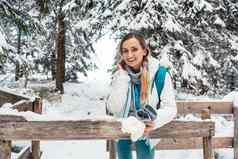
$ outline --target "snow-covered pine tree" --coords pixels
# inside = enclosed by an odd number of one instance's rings
[[[33,19],[28,13],[30,7],[31,9],[31,3],[28,1],[18,1],[11,0],[7,1],[1,1],[0,5],[1,13],[1,18],[2,16],[0,23],[2,27],[2,29],[6,36],[9,45],[9,49],[3,53],[6,59],[6,60],[3,66],[4,68],[4,69],[15,68],[16,72],[15,77],[17,81],[22,75],[24,75],[26,79],[28,77],[32,61],[28,59],[29,52],[27,38],[33,33],[39,32],[40,28],[40,24],[33,20]],[[13,67],[9,67],[9,64],[13,64]],[[4,67],[5,64],[8,67]],[[11,71],[14,69],[10,70]]]
[[[3,65],[6,61],[6,57],[4,53],[4,49],[7,49],[8,47],[8,45],[5,39],[5,37],[1,28],[0,29],[0,73],[4,73],[4,66]]]
[[[58,65],[56,71],[56,85],[59,90],[63,91],[62,83],[66,80],[76,78],[75,72],[78,71],[83,73],[87,76],[86,71],[88,70],[93,66],[93,62],[91,60],[92,53],[94,53],[93,44],[96,40],[100,37],[103,26],[100,22],[100,12],[102,12],[105,1],[101,0],[100,1],[92,0],[81,1],[79,0],[61,0],[53,1],[50,0],[46,1],[42,1],[38,3],[41,9],[39,10],[44,10],[48,11],[48,16],[45,17],[51,16],[52,20],[57,24],[55,28],[59,31],[55,31],[57,35],[51,37],[57,39],[54,45],[56,53],[56,59],[58,59]]]
[[[151,48],[153,57],[158,55],[162,62],[169,66],[174,73],[174,77],[178,85],[177,90],[198,95],[212,95],[217,96],[226,92],[231,89],[227,87],[223,87],[227,85],[225,78],[227,69],[223,67],[226,59],[232,58],[234,62],[237,62],[237,43],[238,31],[229,27],[228,26],[229,17],[227,9],[222,0],[165,0],[160,1],[152,0],[142,0],[138,1],[132,0],[128,0],[124,1],[108,1],[108,7],[107,16],[109,19],[108,24],[117,37],[131,30],[139,30],[147,39]],[[232,64],[237,70],[238,65]]]
[[[66,73],[66,79],[71,79],[73,74],[77,71],[82,72],[87,77],[87,71],[91,69],[96,67],[92,60],[92,56],[95,56],[95,51],[93,45],[98,39],[104,35],[103,29],[105,28],[104,23],[105,19],[102,19],[102,14],[106,8],[104,0],[90,0],[82,1],[78,0],[73,3],[72,2],[67,5],[65,5],[65,9],[72,7],[71,11],[68,15],[68,21],[71,21],[68,24],[68,31],[66,35],[67,43],[66,47],[71,53],[66,55],[66,60],[68,73]]]
[[[237,29],[238,25],[238,2],[235,0],[224,0],[224,7],[226,8],[227,16],[227,21],[228,27],[230,27],[232,29]]]

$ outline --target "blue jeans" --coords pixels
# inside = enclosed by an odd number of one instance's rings
[[[139,140],[135,142],[136,151],[137,159],[154,159],[154,154],[155,150],[150,148],[152,147],[151,146],[147,144],[146,144],[145,140]],[[131,147],[132,141],[130,140],[122,140],[124,139],[117,141],[117,147],[118,159],[132,159],[132,151]]]

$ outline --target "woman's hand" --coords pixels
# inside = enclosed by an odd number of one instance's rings
[[[144,131],[144,135],[148,136],[151,131],[155,129],[155,122],[153,121],[147,121],[145,122],[145,126],[146,126]]]

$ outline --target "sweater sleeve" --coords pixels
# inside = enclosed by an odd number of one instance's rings
[[[157,119],[155,120],[156,128],[162,127],[164,125],[168,123],[173,120],[177,113],[177,109],[176,104],[174,92],[172,81],[170,75],[167,73],[166,73],[164,85],[164,87],[161,93],[160,100],[161,98],[160,109],[157,110]]]

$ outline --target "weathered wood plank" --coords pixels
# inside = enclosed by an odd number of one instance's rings
[[[33,102],[33,112],[41,114],[42,112],[42,102],[41,98],[38,97],[34,99],[36,100]]]
[[[117,158],[116,155],[116,141],[114,140],[107,140],[106,143],[107,147],[106,148],[108,149],[109,153],[109,159],[116,159]],[[110,115],[110,111],[109,113],[108,109],[106,109],[106,114],[109,115]]]
[[[16,109],[21,112],[22,111],[33,111],[33,102],[31,101],[21,100],[23,101],[18,102],[14,104],[13,105],[12,109]]]
[[[20,116],[12,115],[0,115],[0,123],[11,122],[20,122],[27,121],[24,117]]]
[[[85,139],[110,139],[125,138],[129,138],[129,134],[126,134],[121,131],[121,123],[117,121],[98,121],[83,120],[79,121],[38,121],[18,122],[14,122],[0,123],[0,139],[19,140],[56,140]],[[186,121],[174,121],[160,128],[155,130],[150,134],[151,138],[166,138],[175,137],[179,138],[188,137],[198,137],[205,136],[214,135],[214,123],[209,121],[204,122]]]
[[[203,148],[203,144],[202,139],[201,137],[197,138],[185,138],[187,139],[182,138],[174,139],[176,138],[165,139],[161,139],[161,141],[157,144],[156,149],[159,150],[165,150],[172,149],[170,150],[183,149],[199,149]],[[232,144],[233,138],[231,137],[213,137],[212,140],[213,140],[212,145],[212,147],[217,149],[220,148],[232,148],[233,145]]]
[[[3,97],[0,93],[0,107],[5,103],[11,103],[11,100],[8,98],[4,96]]]
[[[211,114],[231,114],[233,113],[233,109],[232,102],[222,101],[187,101],[177,101],[178,114],[182,114],[197,113],[202,113],[200,112],[204,109],[209,109]]]
[[[0,89],[0,106],[3,104],[8,102],[13,104],[21,100],[29,100],[31,99],[25,96],[21,95],[20,95],[10,92],[5,91]]]
[[[234,158],[237,159],[238,159],[238,106],[234,106],[233,110],[234,116],[234,139],[233,143],[234,149]]]
[[[32,141],[32,150],[31,159],[40,159],[40,141]]]
[[[213,148],[219,149],[220,148],[233,148],[233,137],[214,137],[213,136],[212,141]]]
[[[203,148],[202,137],[198,137],[194,138],[162,138],[156,146],[157,151],[158,150],[169,150],[186,149],[199,149]],[[213,137],[212,140],[213,140],[212,145],[213,149],[228,148],[233,148],[233,137]],[[109,144],[107,144],[107,151],[109,151]],[[133,145],[133,150],[135,150],[135,148]]]
[[[203,137],[203,151],[204,159],[213,159],[214,157],[212,149],[212,135],[210,135],[206,137]],[[203,110],[202,111],[202,116],[201,116],[203,120],[208,119],[210,119],[210,111],[209,109],[205,109]]]
[[[110,140],[106,143],[108,143],[109,151],[110,149],[109,155],[109,159],[116,159],[116,144],[115,140]]]
[[[1,140],[0,141],[0,159],[11,159],[11,141]]]
[[[40,159],[40,141],[32,141],[32,159]],[[33,105],[33,112],[41,114],[42,112],[42,103],[41,99],[37,97],[34,102]]]

